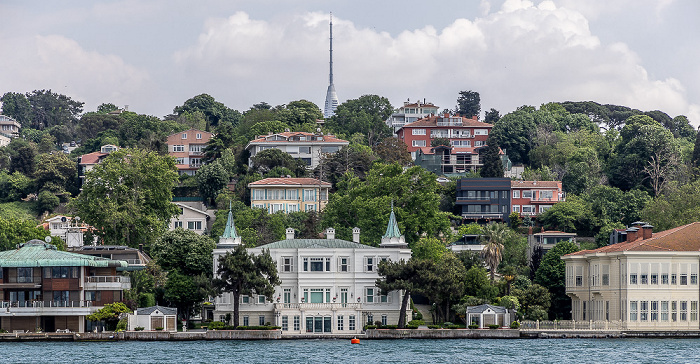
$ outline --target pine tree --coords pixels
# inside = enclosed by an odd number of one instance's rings
[[[504,170],[502,162],[499,153],[500,148],[494,137],[487,140],[487,146],[482,149],[480,153],[484,154],[483,155],[483,165],[480,171],[480,175],[483,177],[504,177]]]

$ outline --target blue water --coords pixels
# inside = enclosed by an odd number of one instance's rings
[[[476,340],[461,339],[457,340],[363,340],[360,345],[351,345],[348,340],[290,340],[268,341],[206,341],[184,342],[74,342],[62,343],[54,342],[0,343],[0,360],[4,363],[220,363],[419,363],[463,363],[467,362],[494,363],[700,363],[699,339],[562,339]]]

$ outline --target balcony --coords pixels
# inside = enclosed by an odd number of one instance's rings
[[[100,307],[94,307],[91,301],[0,301],[0,316],[30,316],[53,315],[87,315],[92,313]]]
[[[502,213],[492,212],[463,212],[462,217],[466,219],[488,219],[501,220],[503,219],[503,215]]]
[[[130,277],[122,276],[91,276],[85,277],[85,281],[84,288],[87,290],[95,290],[99,289],[106,290],[123,290],[130,289],[131,287]]]
[[[290,310],[332,310],[345,309],[362,310],[362,303],[275,303],[275,311]]]
[[[493,199],[490,197],[457,197],[457,201],[487,201]],[[496,197],[492,198],[495,199],[496,199]]]

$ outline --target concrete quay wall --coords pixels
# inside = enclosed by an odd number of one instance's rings
[[[375,329],[366,331],[365,339],[514,339],[520,337],[519,330],[511,329],[483,329],[479,330],[463,329],[415,329],[411,330],[407,329],[402,330],[380,329]]]

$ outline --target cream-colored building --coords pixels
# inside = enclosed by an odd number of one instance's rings
[[[343,334],[352,335],[362,332],[365,323],[379,321],[383,324],[396,324],[399,318],[403,292],[393,291],[385,295],[376,286],[378,263],[383,260],[397,261],[410,259],[411,251],[400,232],[392,210],[387,229],[378,248],[360,244],[360,228],[353,228],[353,241],[335,239],[335,229],[326,229],[326,239],[297,239],[293,228],[287,229],[286,239],[246,250],[251,254],[260,254],[266,248],[276,263],[281,283],[270,298],[260,295],[240,297],[239,313],[240,325],[247,326],[270,324],[281,327],[282,335],[308,335]],[[242,243],[236,232],[230,211],[226,229],[213,253],[215,276],[219,257]],[[234,314],[233,294],[225,293],[215,299],[213,319],[225,321],[227,314]]]
[[[337,152],[343,147],[349,145],[349,142],[338,138],[333,135],[319,133],[297,132],[286,131],[281,133],[262,135],[251,141],[247,144],[246,148],[250,153],[249,166],[253,166],[252,158],[258,153],[264,150],[274,148],[281,150],[296,159],[300,159],[306,163],[310,169],[317,167],[320,162],[323,155]]]
[[[201,235],[205,234],[212,229],[213,223],[215,219],[215,211],[207,209],[203,202],[199,201],[179,201],[174,203],[179,209],[180,213],[176,216],[172,218],[169,224],[169,230],[174,230],[180,228],[193,231],[198,234]]]
[[[698,283],[698,270],[700,259],[700,221],[669,230],[652,234],[652,226],[644,223],[638,223],[633,227],[627,229],[627,241],[592,250],[586,250],[562,256],[566,264],[566,293],[572,300],[572,319],[579,321],[621,321],[623,328],[630,330],[698,330],[700,326],[698,319],[698,303],[700,299],[700,289]]]
[[[309,178],[267,178],[248,184],[248,186],[251,190],[251,207],[256,208],[265,208],[270,213],[282,212],[286,213],[302,211],[319,211],[323,210],[328,202],[328,195],[332,184],[317,179]]]

